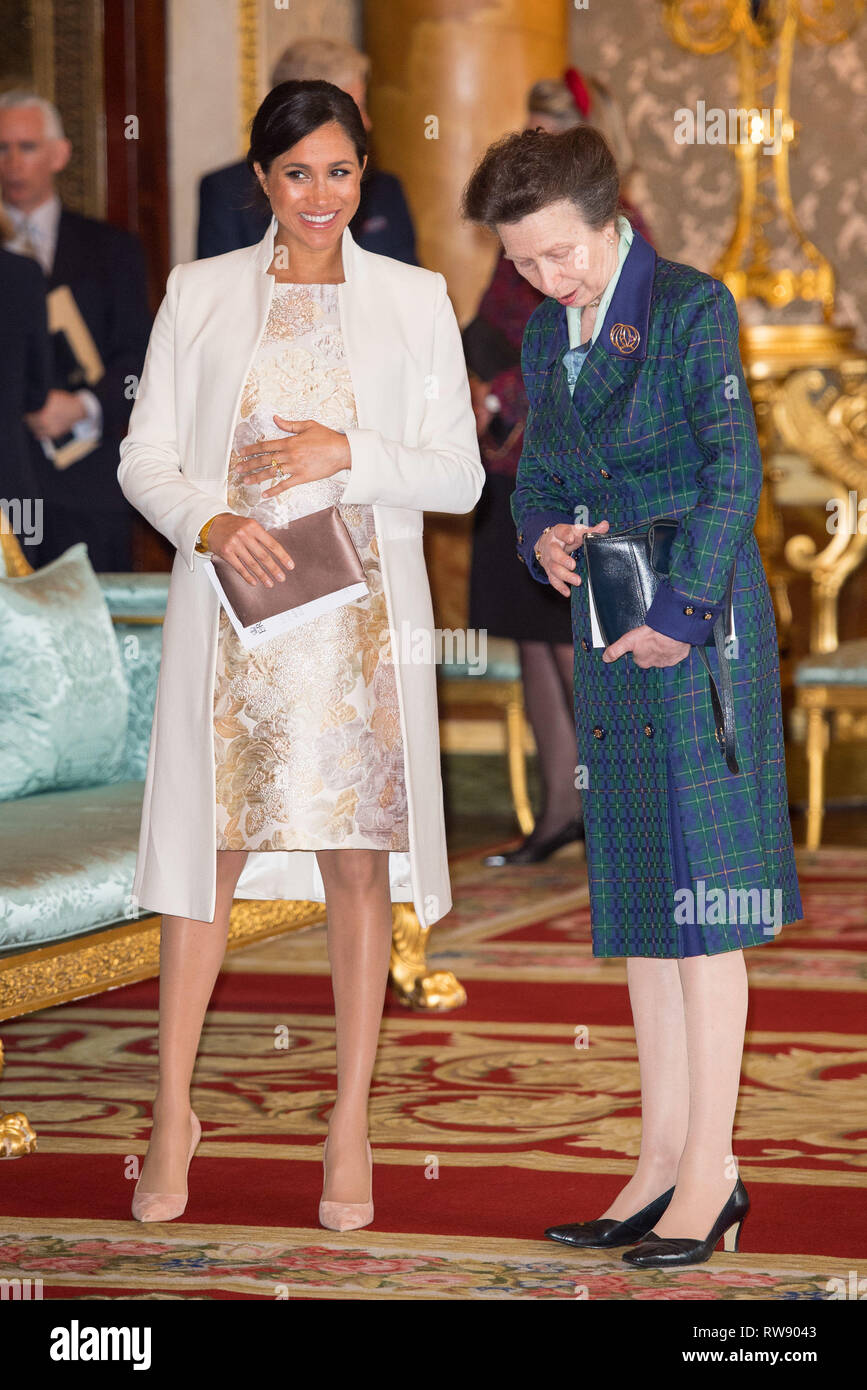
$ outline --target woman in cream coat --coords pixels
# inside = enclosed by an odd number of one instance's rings
[[[258,245],[173,268],[157,315],[118,471],[119,484],[129,501],[176,547],[163,632],[162,659],[145,784],[132,907],[161,912],[160,1073],[151,1142],[137,1191],[139,1219],[169,1219],[186,1205],[186,1173],[200,1130],[189,1103],[189,1086],[204,1015],[222,961],[232,898],[327,901],[337,1028],[338,1096],[329,1131],[328,1182],[331,1217],[342,1203],[359,1210],[370,1190],[366,1143],[368,1093],[383,1005],[390,949],[391,901],[411,901],[421,921],[431,925],[451,908],[440,774],[435,665],[401,658],[418,648],[417,635],[434,629],[422,540],[424,510],[464,514],[474,508],[484,482],[459,330],[442,275],[360,249],[349,230],[366,156],[363,125],[352,98],[327,82],[289,82],[272,89],[253,122],[249,162],[272,206],[272,224]],[[215,515],[207,544],[237,569],[275,575],[286,553],[273,541],[266,562],[259,523],[242,521],[227,508],[227,474],[241,392],[264,330],[280,262],[294,283],[337,283],[340,324],[359,423],[343,435],[311,421],[283,422],[298,435],[275,446],[295,477],[280,488],[331,475],[347,480],[341,502],[372,505],[392,646],[403,745],[409,852],[331,851],[321,862],[314,850],[217,851],[215,834],[214,673],[220,608],[196,544],[200,530]],[[308,220],[335,211],[331,224]],[[262,485],[277,484],[269,470]]]

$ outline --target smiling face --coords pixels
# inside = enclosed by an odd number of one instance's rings
[[[287,241],[314,252],[327,250],[340,240],[344,229],[359,206],[361,177],[367,161],[359,165],[353,143],[338,122],[330,120],[273,160],[266,175],[257,161],[254,168]]]
[[[598,231],[588,228],[571,200],[563,199],[549,205],[515,223],[496,225],[506,255],[527,281],[544,294],[568,305],[583,307],[603,291],[617,266],[617,238],[614,220]]]

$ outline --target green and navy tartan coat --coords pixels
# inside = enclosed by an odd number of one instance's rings
[[[673,667],[641,669],[628,654],[609,664],[592,644],[583,546],[576,551],[576,571],[585,582],[572,588],[571,611],[575,649],[574,704],[585,826],[594,956],[684,956],[683,897],[678,898],[667,816],[670,796],[681,826],[695,900],[693,914],[707,955],[775,940],[781,926],[802,916],[788,813],[776,626],[771,598],[753,528],[763,479],[755,419],[739,353],[739,323],[735,300],[723,283],[692,267],[660,257],[636,229],[600,333],[586,356],[571,400],[562,357],[569,348],[565,308],[549,296],[531,315],[522,344],[522,370],[530,407],[512,504],[520,557],[538,581],[548,582],[532,551],[544,527],[558,523],[609,521],[611,532],[664,515],[680,519],[668,580],[660,585],[647,616],[648,625],[679,640],[704,644],[715,676],[719,669],[711,629],[722,607],[727,573],[736,556],[732,658],[738,774],[729,772],[715,729],[707,674],[695,650]]]

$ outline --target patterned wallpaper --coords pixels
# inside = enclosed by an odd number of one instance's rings
[[[619,99],[636,159],[637,176],[631,187],[651,227],[660,253],[709,271],[727,243],[733,225],[737,185],[733,149],[719,145],[681,145],[674,140],[675,110],[701,101],[727,110],[737,104],[734,50],[712,57],[698,57],[678,48],[663,26],[660,0],[580,0],[560,0],[570,14],[570,61],[604,79]],[[789,160],[794,206],[803,230],[830,259],[838,279],[836,320],[856,324],[856,338],[867,345],[867,125],[859,113],[867,112],[867,18],[850,41],[836,46],[797,44],[792,87],[792,114],[800,126]],[[260,1],[261,63],[267,70],[287,42],[304,33],[330,33],[362,43],[364,0],[306,0],[304,7],[279,7]]]
[[[287,45],[297,38],[311,36],[325,36],[342,39],[361,47],[363,0],[304,0],[303,4],[277,4],[272,0],[259,0],[260,30],[263,47],[263,73],[269,73]]]
[[[673,139],[675,110],[686,105],[694,109],[698,101],[727,110],[738,103],[734,49],[708,58],[692,55],[674,43],[662,24],[660,0],[589,0],[587,9],[571,8],[571,61],[606,81],[621,102],[639,173],[633,188],[661,254],[708,271],[728,241],[734,223],[737,183],[733,150],[723,145],[680,145]],[[867,346],[867,104],[867,18],[852,39],[838,46],[796,45],[791,100],[797,135],[789,155],[793,205],[804,232],[831,261],[837,277],[837,321],[856,324],[856,340]]]

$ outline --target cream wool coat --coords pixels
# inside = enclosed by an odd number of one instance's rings
[[[129,427],[120,449],[119,483],[126,498],[176,547],[163,632],[162,657],[148,759],[132,906],[207,921],[214,918],[216,890],[215,776],[213,738],[213,689],[220,604],[193,547],[205,520],[226,506],[228,463],[242,389],[267,321],[274,280],[269,274],[277,225],[275,216],[260,244],[173,268],[156,318]],[[341,326],[355,394],[358,427],[346,431],[351,453],[344,502],[372,504],[390,626],[394,634],[412,633],[413,642],[393,642],[408,804],[409,852],[389,852],[391,900],[412,902],[421,923],[431,924],[452,907],[443,811],[435,664],[400,661],[401,652],[424,649],[415,634],[433,631],[433,615],[422,543],[424,510],[463,514],[475,507],[484,483],[460,334],[443,275],[360,249],[347,227],[341,240],[345,282],[338,286]],[[236,889],[236,898],[325,901],[322,879],[313,851],[250,851]]]

